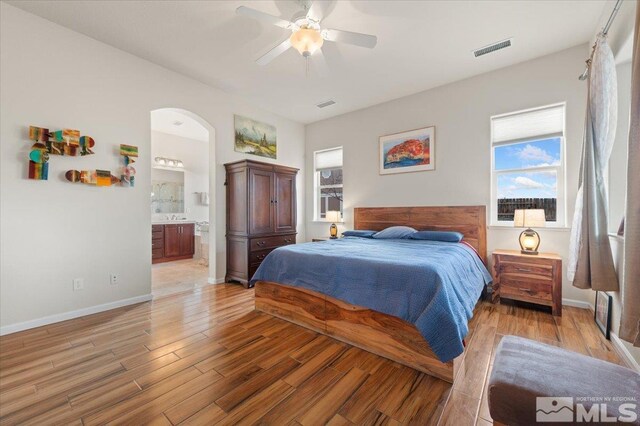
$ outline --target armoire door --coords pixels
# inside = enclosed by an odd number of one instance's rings
[[[276,173],[274,174],[275,178],[275,232],[296,231],[296,202],[295,183],[296,175],[288,173]]]
[[[186,224],[184,225],[180,225],[180,255],[193,255],[195,247],[194,246],[194,224]]]
[[[164,246],[164,256],[167,257],[180,256],[180,240],[181,236],[180,231],[180,225],[174,224],[165,225]]]
[[[249,176],[250,181],[249,190],[249,233],[254,234],[273,232],[274,227],[273,212],[273,206],[275,203],[275,198],[273,192],[273,172],[259,169],[249,169]]]

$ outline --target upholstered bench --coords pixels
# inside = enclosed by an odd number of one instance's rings
[[[488,389],[488,401],[490,413],[496,425],[502,424],[511,426],[541,424],[570,424],[575,421],[589,424],[588,419],[604,422],[604,415],[611,419],[627,420],[628,424],[640,425],[640,374],[621,366],[549,345],[514,336],[505,336],[497,347],[495,358]],[[550,398],[545,400],[538,400],[540,396]]]

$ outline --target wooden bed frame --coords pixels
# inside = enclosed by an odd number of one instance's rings
[[[462,355],[447,363],[440,362],[415,326],[401,319],[363,307],[349,304],[337,299],[314,291],[272,282],[260,281],[255,284],[255,309],[308,328],[452,383]],[[455,206],[451,207],[405,207],[355,208],[354,229],[381,230],[390,226],[402,225],[414,227],[419,230],[445,230],[458,231],[464,234],[464,240],[477,250],[482,259],[486,262],[486,206]]]

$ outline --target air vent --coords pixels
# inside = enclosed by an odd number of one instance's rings
[[[336,102],[332,100],[328,100],[323,102],[322,102],[316,105],[319,108],[324,108],[332,105],[336,103]]]
[[[496,51],[502,49],[512,46],[512,39],[506,39],[478,49],[473,51],[475,57],[479,57]]]

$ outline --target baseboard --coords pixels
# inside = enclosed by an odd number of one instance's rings
[[[578,300],[562,298],[562,305],[565,306],[569,306],[576,307],[584,309],[588,309],[593,310],[593,306],[588,302]]]
[[[121,307],[149,301],[152,299],[152,294],[137,296],[132,298],[120,300],[90,307],[53,315],[6,326],[0,328],[0,336],[9,334],[51,324],[93,314]]]
[[[624,344],[622,340],[615,333],[611,332],[610,335],[610,340],[614,348],[620,357],[624,360],[628,367],[640,373],[640,365],[635,359]]]
[[[215,279],[210,277],[207,280],[208,284],[220,284],[225,282],[225,279],[223,278],[219,278]]]

